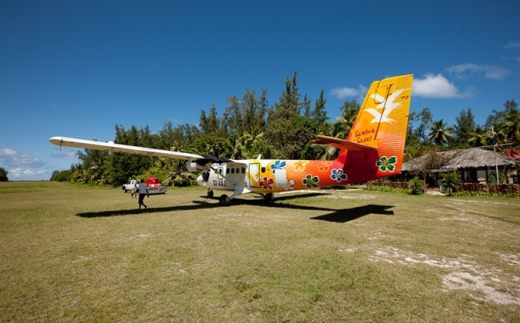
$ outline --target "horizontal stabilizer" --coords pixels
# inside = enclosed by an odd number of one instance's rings
[[[350,151],[376,150],[377,148],[361,144],[360,144],[345,140],[328,136],[318,135],[315,139],[311,141],[312,144],[331,146],[335,147],[339,149],[346,149]]]

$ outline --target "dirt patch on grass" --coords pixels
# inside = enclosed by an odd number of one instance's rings
[[[520,277],[509,274],[499,269],[493,268],[484,268],[475,261],[471,260],[471,256],[463,255],[456,259],[447,259],[449,258],[435,259],[424,254],[401,250],[393,247],[388,246],[377,250],[374,255],[369,257],[369,260],[376,262],[383,261],[393,264],[397,264],[409,266],[416,266],[423,265],[440,268],[449,273],[445,274],[440,274],[443,287],[446,291],[453,290],[465,290],[473,297],[480,300],[489,301],[504,305],[511,304],[520,305],[520,287],[518,284]],[[520,266],[519,255],[508,255],[498,254],[501,261],[513,266]]]
[[[339,199],[344,199],[363,200],[372,200],[376,198],[376,196],[372,195],[355,194],[341,193],[335,193],[337,194],[325,195],[324,198]]]

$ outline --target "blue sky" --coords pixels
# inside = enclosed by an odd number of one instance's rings
[[[0,6],[0,165],[8,171],[9,180],[48,180],[55,169],[63,170],[78,162],[74,149],[61,149],[47,142],[52,135],[107,141],[115,138],[115,125],[144,127],[148,125],[153,133],[159,131],[165,122],[197,124],[202,109],[208,110],[214,102],[220,114],[225,109],[227,97],[244,95],[246,89],[268,88],[270,105],[277,101],[283,90],[285,78],[297,71],[300,91],[314,101],[324,89],[329,118],[340,115],[339,108],[345,100],[361,100],[372,80],[403,74],[415,74],[411,110],[418,111],[429,106],[436,121],[442,118],[452,125],[462,109],[471,108],[478,124],[483,124],[493,109],[500,110],[507,99],[519,101],[520,79],[520,1],[445,1],[270,1],[198,1],[46,1],[2,0]]]

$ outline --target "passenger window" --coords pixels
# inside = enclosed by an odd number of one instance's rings
[[[262,173],[265,173],[266,172],[266,168],[264,167],[262,167],[261,170]]]
[[[235,173],[235,169],[233,167],[231,170],[232,175],[233,174]]]

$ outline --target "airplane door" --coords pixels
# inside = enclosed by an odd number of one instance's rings
[[[250,187],[260,187],[260,164],[258,163],[250,163],[249,166],[249,181]]]

